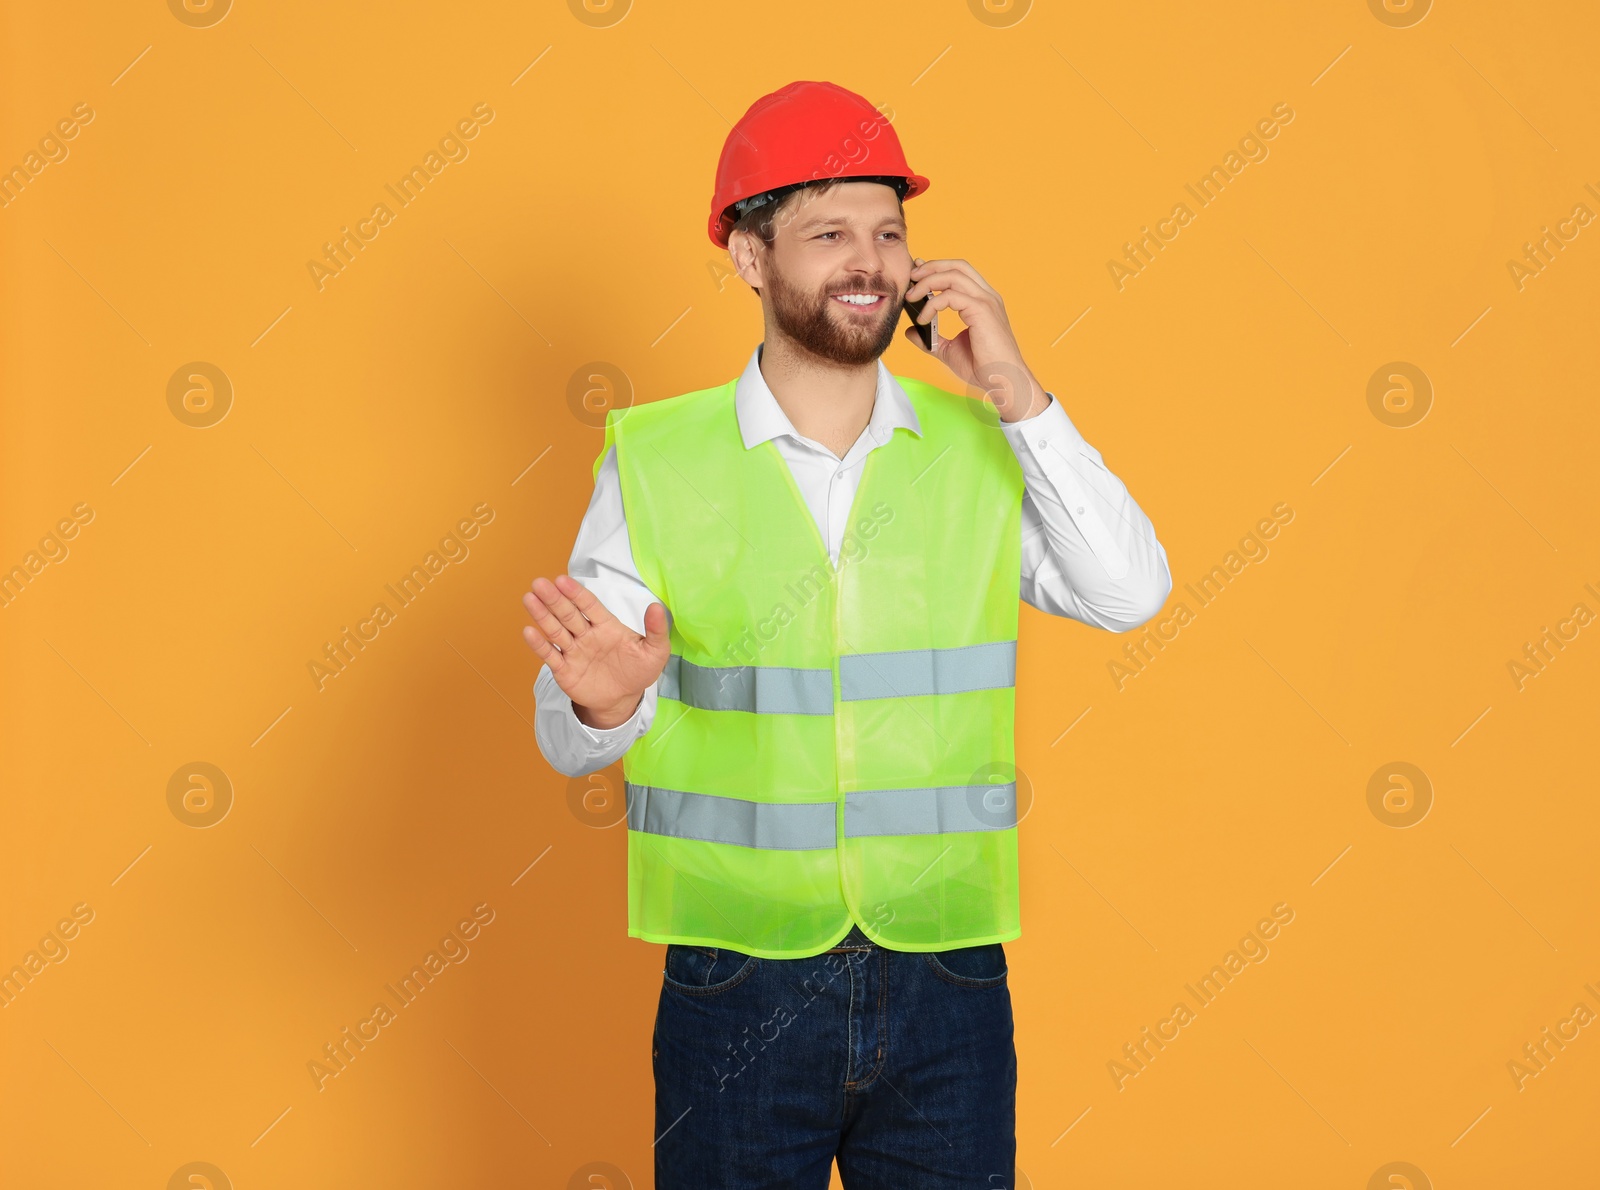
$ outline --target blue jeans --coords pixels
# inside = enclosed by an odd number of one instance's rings
[[[1016,1057],[1004,948],[1000,942],[923,954],[885,949],[854,927],[836,948],[806,959],[764,959],[728,949],[668,944],[652,1047],[655,1084],[656,1190],[826,1190],[835,1157],[846,1190],[917,1190],[952,1187],[1010,1190],[1014,1178]]]

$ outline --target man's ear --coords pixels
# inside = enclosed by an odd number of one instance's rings
[[[730,233],[728,249],[736,271],[747,284],[758,289],[765,286],[763,271],[764,257],[757,245],[756,238],[753,233],[741,230]]]

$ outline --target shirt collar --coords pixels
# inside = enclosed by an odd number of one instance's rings
[[[748,449],[785,434],[800,437],[765,381],[759,366],[762,345],[758,344],[736,384],[735,409],[744,446]],[[877,385],[872,412],[866,430],[874,443],[881,445],[889,440],[895,428],[903,427],[920,437],[920,423],[909,398],[880,358],[877,362]]]

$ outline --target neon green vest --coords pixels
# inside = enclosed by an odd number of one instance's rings
[[[630,937],[734,949],[768,958],[807,957],[838,943],[854,923],[891,950],[924,951],[1014,939],[1020,935],[1014,753],[1014,685],[1020,573],[1021,470],[989,407],[921,381],[896,376],[916,412],[922,434],[903,428],[867,456],[836,569],[786,462],[771,441],[744,448],[734,405],[735,382],[609,413],[595,473],[614,444],[635,566],[669,612],[671,657],[659,681],[657,716],[625,756]]]

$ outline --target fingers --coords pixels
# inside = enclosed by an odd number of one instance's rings
[[[527,624],[522,631],[523,638],[530,648],[551,668],[552,672],[559,672],[566,662],[559,649],[549,642],[537,628]]]
[[[573,602],[555,583],[541,577],[534,580],[530,594],[542,607],[546,615],[554,620],[565,635],[575,638],[588,630],[589,622]],[[524,601],[547,636],[559,647],[565,647],[564,636],[553,634],[550,626],[540,619],[534,606],[528,604],[529,596],[525,596]]]
[[[924,271],[921,276],[914,276],[906,292],[904,300],[913,302],[937,290],[947,289],[958,282],[977,292],[976,284],[963,273],[953,271],[931,272]]]
[[[589,624],[596,625],[615,618],[598,598],[579,582],[565,574],[556,577],[554,581],[559,590],[569,596],[573,604]],[[558,609],[555,614],[561,615]]]
[[[970,263],[963,259],[950,258],[918,262],[913,269],[914,280],[923,280],[931,272],[958,273],[967,277],[981,288],[994,294],[993,289]]]
[[[534,632],[549,645],[559,651],[572,643],[572,638],[539,598],[530,592],[523,595],[523,603],[535,624],[524,627],[524,636],[540,655],[549,659],[528,634]]]
[[[974,320],[968,315],[975,310],[993,311],[998,317],[999,308],[994,300],[986,294],[952,286],[929,298],[916,320],[921,325],[930,321],[936,311],[947,308],[955,310],[970,328]]]
[[[978,291],[988,293],[999,301],[999,295],[967,261],[959,259],[938,259],[917,263],[912,270],[913,291],[908,293],[907,300],[913,300],[933,289],[942,289],[954,284],[957,278],[963,279]]]
[[[980,287],[964,274],[950,273],[943,275],[931,275],[913,287],[907,300],[914,301],[925,295],[930,295],[917,320],[926,323],[936,309],[949,307],[958,311],[980,308],[993,311],[998,317],[1004,318],[1004,306],[998,295],[989,290]],[[940,291],[936,294],[931,293],[935,289]]]
[[[577,601],[581,596],[590,606],[599,607],[599,602],[582,585],[567,575],[563,574],[557,576],[553,583],[559,598],[549,604],[551,610],[574,637],[581,635],[589,629],[591,622]]]

